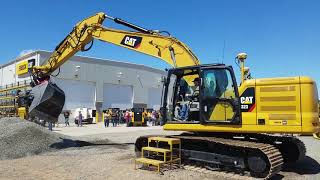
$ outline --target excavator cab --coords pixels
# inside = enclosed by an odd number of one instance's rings
[[[209,65],[204,65],[170,69],[168,72],[168,76],[165,85],[162,113],[166,115],[163,116],[163,121],[167,123],[181,123],[216,124],[224,124],[241,125],[240,105],[239,96],[235,76],[232,67],[221,64],[213,64]]]
[[[49,81],[45,81],[33,87],[31,91],[33,98],[32,102],[29,108],[29,112],[30,116],[37,117],[46,121],[54,123],[58,121],[58,118],[63,108],[65,101],[65,94],[63,90],[58,87],[55,83]]]

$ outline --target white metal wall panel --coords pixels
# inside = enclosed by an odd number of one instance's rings
[[[90,108],[95,109],[95,96],[96,86],[94,82],[83,81],[55,79],[56,84],[65,92],[66,99],[64,108],[65,110],[69,110],[82,107],[85,108]]]
[[[133,92],[133,87],[129,85],[121,85],[105,83],[103,89],[103,103],[102,105],[103,109],[112,108],[118,108],[123,109],[132,108],[133,106],[133,97],[134,99]]]
[[[159,110],[160,109],[162,93],[162,88],[149,88],[148,91],[148,101],[147,106],[148,108],[152,108],[156,110]]]

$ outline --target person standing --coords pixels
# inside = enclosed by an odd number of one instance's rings
[[[148,121],[147,116],[147,110],[144,110],[142,114],[142,117],[144,118],[144,122],[147,126]]]
[[[154,125],[159,125],[160,123],[160,111],[156,111],[156,115],[155,116],[156,120],[156,124]]]
[[[132,122],[133,115],[133,112],[131,108],[129,111],[129,116],[128,114],[129,118],[128,120],[129,124]]]
[[[103,120],[105,128],[107,127],[106,124],[107,116],[107,112],[102,112],[103,117],[102,115],[103,119]]]
[[[78,120],[78,127],[81,126],[82,128],[82,124],[83,116],[81,112],[82,111],[79,111]]]
[[[122,120],[123,118],[122,123],[126,123],[127,122],[126,119],[126,114],[127,110],[123,111],[123,116]]]
[[[122,109],[119,113],[119,125],[123,123],[124,115],[123,111]]]
[[[51,132],[53,129],[52,130],[53,125],[52,122],[48,122],[48,128]]]
[[[64,111],[65,125],[66,126],[70,126],[69,122],[69,118],[70,114],[67,110],[65,113]]]
[[[112,117],[112,124],[114,128],[116,125],[116,112],[114,111],[113,110],[111,115]]]
[[[116,110],[116,125],[118,125],[119,127],[120,123],[120,110]]]
[[[142,113],[143,119],[144,117],[146,121],[147,119],[147,111],[145,109],[144,112]]]
[[[155,126],[156,122],[156,111],[154,110],[152,111],[151,120],[151,125],[154,126]]]
[[[124,117],[125,119],[125,121],[128,128],[129,124],[130,114],[128,110],[127,109],[124,116],[126,117]]]
[[[152,113],[150,112],[152,111],[148,111],[147,114],[147,125],[150,126]]]
[[[109,127],[109,123],[111,118],[111,114],[110,113],[108,109],[104,115],[104,123],[105,127]]]

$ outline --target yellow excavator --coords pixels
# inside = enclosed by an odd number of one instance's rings
[[[320,131],[318,112],[318,99],[316,83],[311,78],[302,76],[294,77],[256,79],[245,78],[245,71],[244,62],[247,57],[244,53],[239,54],[236,59],[241,65],[241,84],[238,88],[235,75],[232,67],[222,64],[202,64],[188,46],[170,35],[167,31],[151,30],[143,28],[118,18],[113,18],[101,12],[78,23],[67,36],[56,48],[49,59],[41,66],[34,66],[29,71],[33,79],[32,90],[33,99],[29,111],[30,115],[52,122],[56,122],[64,105],[65,97],[63,90],[50,81],[50,75],[71,57],[79,51],[85,51],[91,48],[94,40],[99,40],[152,56],[161,59],[174,67],[167,71],[167,76],[164,81],[164,92],[162,96],[162,105],[161,109],[163,129],[173,131],[186,131],[183,134],[169,137],[179,138],[182,143],[182,159],[184,163],[194,163],[202,165],[208,168],[218,167],[236,171],[240,170],[250,172],[252,177],[269,178],[278,173],[284,164],[293,163],[305,156],[306,149],[302,141],[293,135],[311,135]],[[127,31],[108,28],[101,25],[106,18],[133,30]],[[136,139],[135,148],[138,155],[142,149],[148,142],[148,136],[143,136]]]

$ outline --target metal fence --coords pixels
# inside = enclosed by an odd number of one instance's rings
[[[4,86],[0,87],[0,114],[2,117],[6,116],[14,116],[18,113],[16,112],[17,107],[16,103],[17,93],[18,90],[22,91],[26,91],[31,89],[30,82],[32,81],[28,80],[24,80],[26,81],[21,81],[14,83],[8,84]]]

